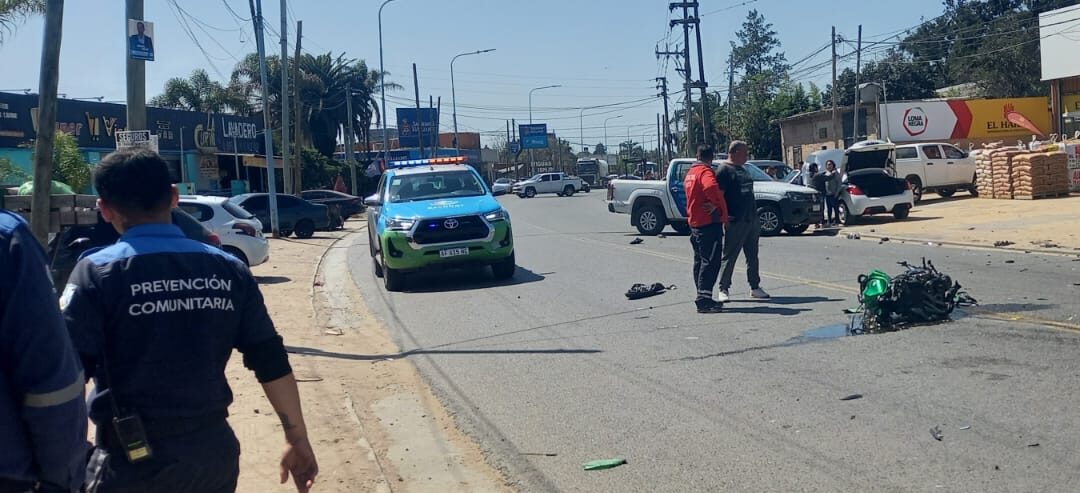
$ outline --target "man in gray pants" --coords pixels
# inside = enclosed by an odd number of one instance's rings
[[[717,181],[724,192],[729,214],[729,222],[725,231],[726,241],[723,254],[719,296],[716,301],[723,303],[729,301],[729,291],[736,262],[741,251],[746,255],[747,277],[751,290],[751,297],[758,299],[767,299],[771,296],[760,287],[758,248],[760,229],[756,208],[753,177],[745,167],[748,160],[748,145],[742,141],[733,141],[728,148],[728,158],[717,172]]]

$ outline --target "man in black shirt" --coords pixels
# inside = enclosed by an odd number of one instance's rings
[[[733,141],[728,148],[728,158],[720,168],[717,175],[720,188],[724,190],[730,221],[725,232],[726,240],[723,256],[719,295],[717,301],[724,302],[729,301],[729,290],[735,265],[741,250],[746,256],[747,276],[753,298],[766,299],[771,296],[760,287],[758,248],[760,228],[757,212],[753,177],[745,167],[748,160],[748,145],[742,141]]]

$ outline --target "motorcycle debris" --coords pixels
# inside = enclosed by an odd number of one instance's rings
[[[958,428],[961,430],[967,430],[971,429],[971,425],[965,425]]]
[[[640,244],[644,242],[643,239],[639,238],[635,238],[634,240],[630,241],[630,243],[628,244],[635,245]]]
[[[997,247],[1005,247],[1009,246],[1014,245],[1014,242],[1006,240],[1000,240],[994,242],[994,246]]]
[[[627,463],[626,459],[620,458],[611,459],[597,460],[583,464],[584,470],[598,470],[614,468]]]
[[[1040,445],[1040,444],[1036,442],[1036,443],[1029,444],[1026,446],[1032,448],[1036,447],[1039,447]]]
[[[939,427],[937,426],[934,427],[930,429],[930,433],[933,438],[938,441],[942,441],[943,439],[943,435]]]
[[[860,399],[864,396],[861,394],[856,393],[854,394],[850,394],[839,399],[842,401],[848,401]]]

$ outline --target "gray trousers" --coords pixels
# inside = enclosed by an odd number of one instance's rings
[[[721,271],[720,290],[726,290],[730,288],[735,267],[740,251],[745,254],[747,269],[747,279],[751,289],[759,288],[761,281],[759,271],[759,249],[760,225],[756,217],[750,221],[732,221],[726,228]]]

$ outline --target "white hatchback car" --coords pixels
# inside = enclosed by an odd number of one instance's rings
[[[181,195],[179,201],[178,207],[191,215],[220,237],[222,249],[232,254],[250,266],[262,264],[269,259],[269,243],[262,233],[262,223],[253,215],[239,206],[228,201],[227,197],[188,195]]]

